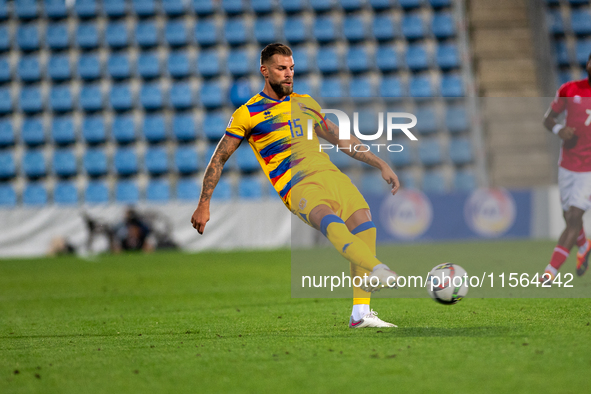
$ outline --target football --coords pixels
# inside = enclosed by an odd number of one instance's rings
[[[450,305],[456,303],[466,296],[468,291],[467,274],[465,270],[457,264],[445,263],[436,266],[429,273],[427,281],[427,290],[430,296],[436,301],[443,304]]]

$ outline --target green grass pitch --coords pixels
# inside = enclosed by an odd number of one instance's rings
[[[591,300],[587,298],[567,299],[484,299],[467,297],[455,306],[442,306],[426,298],[380,298],[371,303],[382,319],[398,324],[399,329],[348,329],[350,299],[291,299],[289,250],[188,254],[167,253],[102,256],[92,261],[69,257],[46,259],[0,261],[0,393],[211,393],[234,392],[265,393],[341,393],[347,391],[449,393],[591,393]],[[428,267],[443,261],[509,269],[511,260],[528,267],[544,268],[555,242],[545,241],[514,241],[390,246],[380,246],[377,255],[396,269],[398,262],[425,262]],[[591,274],[575,281],[576,286],[591,284]],[[563,271],[574,271],[574,257],[570,258]]]

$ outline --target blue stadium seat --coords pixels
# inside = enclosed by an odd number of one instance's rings
[[[15,10],[17,17],[21,19],[27,20],[36,18],[38,15],[38,6],[36,0],[20,0],[14,2]]]
[[[151,202],[155,202],[159,203],[168,202],[170,198],[170,185],[168,179],[151,179],[148,184],[146,190],[146,197],[147,201]]]
[[[142,107],[146,110],[152,111],[157,110],[162,108],[164,103],[163,93],[159,82],[155,82],[151,83],[146,83],[142,84],[139,97]]]
[[[399,5],[405,10],[408,10],[418,8],[422,6],[423,2],[423,0],[398,0]]]
[[[373,20],[372,27],[373,35],[377,41],[389,41],[394,39],[397,35],[394,23],[392,19],[389,15],[376,15]]]
[[[438,118],[434,107],[429,105],[430,106],[422,106],[416,109],[414,113],[417,118],[417,123],[416,127],[418,131],[422,134],[430,134],[438,132],[438,126],[440,123]]]
[[[0,147],[3,148],[13,146],[15,142],[15,134],[10,120],[0,120]],[[0,167],[2,166],[0,163]]]
[[[296,47],[292,48],[294,63],[294,68],[297,72],[298,76],[310,72],[312,67],[312,60],[310,55],[306,47]]]
[[[45,143],[45,135],[43,123],[41,118],[34,118],[28,117],[23,120],[21,131],[21,136],[24,143],[29,146],[36,146],[41,145]]]
[[[461,171],[457,171],[454,178],[454,186],[455,190],[460,191],[468,192],[476,189],[478,185],[475,174],[469,170],[463,170]]]
[[[315,20],[313,28],[313,32],[314,36],[318,42],[322,43],[326,43],[334,41],[338,38],[340,38],[341,33],[339,27],[335,21],[331,16],[318,16]]]
[[[43,107],[43,102],[42,95],[41,91],[39,87],[30,86],[26,86],[21,88],[20,96],[19,101],[19,106],[21,110],[27,113],[34,113],[42,111]]]
[[[182,142],[188,142],[193,141],[197,138],[196,133],[195,121],[190,113],[185,114],[183,113],[178,113],[174,115],[172,122],[172,131],[177,141]]]
[[[206,47],[216,45],[220,40],[220,30],[213,19],[207,19],[205,20],[199,20],[195,25],[194,35],[197,42],[201,47]]]
[[[48,74],[50,78],[54,81],[63,81],[67,80],[71,78],[71,69],[69,57],[67,54],[53,54],[49,59],[47,69]]]
[[[139,55],[137,61],[137,71],[140,76],[145,79],[149,79],[156,78],[160,76],[161,68],[161,63],[157,53],[155,52],[144,52]]]
[[[167,130],[166,130],[164,117],[160,114],[149,114],[144,117],[143,132],[144,136],[148,142],[153,143],[158,143],[166,140],[167,136]]]
[[[348,41],[353,42],[357,42],[365,40],[368,34],[368,27],[364,20],[361,16],[354,15],[350,15],[345,17],[343,25],[343,29],[345,37]]]
[[[177,199],[185,201],[191,201],[198,200],[200,195],[200,188],[197,184],[197,182],[189,178],[182,178],[177,181],[176,190],[176,195]]]
[[[413,71],[420,71],[429,68],[430,61],[426,46],[423,44],[412,44],[407,47],[406,58],[406,62],[409,69]]]
[[[0,51],[6,51],[10,49],[11,41],[10,37],[10,33],[7,26],[0,26]]]
[[[390,191],[390,187],[383,179],[379,173],[373,172],[366,172],[361,175],[359,188],[364,195],[385,195]]]
[[[320,85],[320,96],[329,102],[335,102],[345,97],[345,89],[342,81],[340,77],[330,77],[326,78],[323,78]]]
[[[59,177],[69,177],[73,176],[77,174],[77,160],[73,149],[64,148],[54,151],[53,160],[53,170],[55,174]]]
[[[557,75],[558,81],[558,86],[560,86],[567,82],[568,82],[574,79],[570,71],[571,70],[565,70],[561,71],[559,70]]]
[[[212,195],[212,200],[221,201],[227,201],[233,198],[232,184],[224,177],[222,177],[219,181]]]
[[[161,146],[151,146],[146,151],[144,160],[147,171],[152,175],[159,175],[164,174],[168,172],[169,162],[168,155],[165,147]]]
[[[442,163],[443,157],[442,149],[439,139],[422,139],[418,148],[420,161],[426,166],[432,166],[437,165]]]
[[[234,81],[229,91],[229,96],[231,104],[238,107],[246,103],[253,95],[251,88],[250,81],[246,78],[242,78]]]
[[[162,8],[165,13],[170,16],[178,16],[183,15],[186,11],[187,2],[183,0],[162,0]]]
[[[81,18],[92,18],[97,16],[97,5],[96,0],[76,0],[74,4],[74,9],[76,14]]]
[[[562,40],[557,40],[554,44],[555,57],[558,65],[561,66],[570,66],[570,57],[567,46],[566,41]],[[576,48],[576,55],[578,63],[582,65],[586,63],[588,56],[588,52],[586,52],[587,49],[591,49],[591,44],[587,45],[587,46],[580,49],[578,43],[581,41],[577,41]]]
[[[172,85],[169,94],[169,100],[170,106],[177,110],[188,109],[192,107],[194,103],[192,90],[190,85],[184,82],[177,82]]]
[[[370,55],[366,49],[365,45],[359,45],[354,47],[350,47],[347,53],[346,57],[346,61],[348,69],[353,73],[362,73],[370,70],[374,65],[374,58]]]
[[[76,42],[79,47],[83,49],[94,49],[98,47],[99,43],[99,35],[96,24],[92,22],[84,22],[79,24],[76,33]]]
[[[22,167],[25,175],[29,178],[39,178],[45,176],[47,171],[45,158],[42,149],[35,150],[26,150],[22,158]]]
[[[460,97],[464,96],[464,87],[462,79],[460,75],[444,75],[441,79],[440,94],[441,92],[442,97]]]
[[[445,118],[445,122],[446,126],[450,133],[459,133],[464,131],[468,129],[469,125],[468,119],[468,115],[466,109],[463,105],[456,105],[454,106],[448,106],[446,112]]]
[[[151,21],[140,21],[136,24],[135,35],[135,39],[137,44],[141,47],[152,47],[157,45],[159,40],[159,33],[155,22]]]
[[[44,0],[44,8],[45,14],[48,18],[53,19],[57,19],[66,18],[68,14],[68,11],[64,0]]]
[[[54,117],[52,121],[51,128],[51,134],[53,142],[57,145],[67,145],[72,144],[76,142],[76,135],[74,127],[74,123],[71,116],[64,116],[60,117]]]
[[[106,132],[102,116],[98,115],[92,116],[87,116],[83,119],[82,124],[82,135],[87,144],[100,144],[106,142]]]
[[[457,165],[462,165],[467,164],[473,161],[473,151],[471,142],[469,138],[455,138],[450,141],[449,150],[450,157],[453,163]]]
[[[134,148],[128,146],[118,147],[113,157],[113,162],[114,168],[118,175],[123,176],[127,176],[135,174],[138,172],[138,158]]]
[[[110,193],[108,187],[104,181],[96,180],[90,180],[85,190],[85,195],[84,199],[86,203],[91,204],[105,204],[109,202],[110,198]]]
[[[591,34],[591,15],[588,9],[571,9],[571,27],[574,33],[582,36]]]
[[[426,28],[425,23],[422,17],[418,14],[406,14],[402,19],[401,27],[402,33],[407,40],[416,40],[424,38],[426,34]]]
[[[132,8],[135,13],[136,14],[141,17],[147,17],[155,15],[157,10],[156,5],[156,0],[132,0]]]
[[[72,181],[60,181],[56,183],[53,192],[53,200],[55,204],[64,206],[71,205],[77,205],[79,200],[78,192],[74,182]]]
[[[126,23],[125,21],[112,21],[107,24],[105,32],[105,39],[108,46],[115,49],[122,48],[126,47],[129,42],[129,35]]]
[[[242,18],[234,18],[227,20],[224,26],[224,32],[225,38],[228,44],[233,46],[242,45],[249,41],[250,37],[250,33]]]
[[[234,78],[244,76],[252,71],[252,66],[253,62],[249,55],[247,50],[243,49],[232,49],[229,54],[226,62],[228,66],[228,69]]]
[[[393,0],[369,0],[369,2],[372,8],[376,11],[381,11],[393,9],[395,1]]]
[[[13,152],[10,150],[6,151],[0,151],[0,179],[4,180],[12,178],[16,175],[16,167]]]
[[[126,179],[124,180],[119,180],[115,187],[115,200],[120,203],[129,204],[134,204],[139,201],[140,195],[138,187],[135,181]]]
[[[305,23],[303,18],[300,16],[294,16],[290,17],[287,17],[283,26],[283,35],[287,41],[291,44],[297,44],[306,41],[309,35],[308,32],[308,28]]]
[[[193,8],[196,14],[200,16],[208,16],[214,14],[219,8],[219,2],[214,0],[193,0]]]
[[[136,139],[136,129],[134,121],[133,115],[119,115],[114,118],[111,128],[112,135],[115,140],[118,144],[126,144],[134,142]]]
[[[62,50],[67,48],[70,44],[70,38],[68,30],[68,27],[66,23],[52,23],[47,26],[46,39],[47,44],[50,49],[55,50]]]
[[[455,21],[452,14],[448,12],[442,12],[434,14],[431,24],[431,29],[435,37],[439,39],[445,39],[450,38],[455,36],[456,32]]]
[[[103,105],[103,97],[101,89],[99,84],[95,84],[93,85],[83,85],[80,90],[79,97],[79,104],[82,109],[89,112],[98,111],[102,109]]]
[[[262,199],[263,195],[263,186],[261,181],[258,176],[241,177],[238,184],[238,197],[242,199],[249,200],[258,200]]]
[[[382,45],[377,48],[376,57],[376,64],[378,69],[385,73],[395,71],[399,69],[399,65],[398,54],[392,45]]]
[[[131,77],[131,67],[128,55],[125,53],[117,53],[115,54],[111,54],[107,61],[107,71],[110,76],[114,79],[125,79]]]
[[[7,208],[16,206],[17,200],[16,192],[11,184],[0,184],[0,207]]]
[[[200,94],[201,102],[206,109],[217,108],[223,106],[226,102],[226,93],[222,87],[219,82],[213,81],[207,81],[202,84]]]
[[[405,96],[405,90],[401,80],[398,76],[394,75],[390,76],[383,77],[379,85],[379,92],[381,97],[388,99],[399,99]]]
[[[321,73],[326,74],[330,74],[339,72],[343,66],[343,62],[341,57],[337,51],[335,47],[329,46],[331,47],[323,47],[321,51],[318,51],[316,63]]]
[[[17,67],[17,73],[20,78],[23,82],[38,82],[41,78],[41,68],[38,57],[35,55],[28,55],[20,58]]]
[[[251,7],[253,11],[257,14],[266,14],[271,13],[275,9],[276,3],[274,0],[251,0]],[[259,19],[257,16],[257,20]]]
[[[29,183],[25,186],[22,197],[23,204],[27,206],[42,206],[48,204],[48,198],[46,189],[40,181],[39,183]]]
[[[225,134],[226,124],[226,120],[222,112],[207,112],[204,118],[202,127],[205,137],[212,141],[216,141],[220,139]]]
[[[103,149],[99,148],[88,148],[85,152],[83,156],[83,167],[87,174],[91,177],[97,177],[102,176],[106,174],[108,170],[108,163],[107,156]]]
[[[568,0],[568,3],[572,6],[585,6],[589,4],[588,0]],[[557,0],[547,0],[548,4],[553,5],[558,5],[561,3]]]
[[[36,24],[28,24],[24,25],[19,25],[17,29],[16,40],[17,44],[22,51],[31,51],[38,50],[40,46],[40,39],[38,30]]]
[[[126,15],[127,11],[127,4],[126,0],[103,0],[103,10],[106,15],[110,17],[121,17]]]
[[[439,67],[443,70],[447,70],[460,67],[460,58],[457,45],[454,43],[447,43],[438,45],[436,52],[436,62]]]
[[[260,165],[252,150],[249,146],[244,146],[240,148],[235,152],[236,158],[236,163],[239,170],[246,173],[253,172],[260,170]]]
[[[306,0],[280,0],[280,7],[288,14],[297,13],[301,12],[307,7],[308,1]]]
[[[308,94],[312,96],[316,95],[311,82],[309,78],[303,77],[297,77],[294,81],[294,92],[298,93],[299,94]]]
[[[54,85],[51,89],[49,97],[49,101],[50,107],[54,112],[67,112],[73,110],[73,100],[69,85],[60,85],[58,86]]]
[[[175,151],[174,157],[175,167],[178,172],[182,174],[191,174],[197,172],[199,168],[198,160],[198,156],[196,151],[194,147],[189,145],[190,146],[179,146]]]
[[[375,91],[375,87],[372,83],[369,77],[363,76],[359,77],[355,77],[351,78],[349,86],[349,97],[353,98],[353,100],[357,102],[366,101],[376,96]]]
[[[436,171],[426,171],[423,176],[422,183],[422,191],[429,193],[445,193],[447,189],[445,178],[443,176],[440,172],[435,170]]]
[[[442,8],[451,7],[452,3],[452,0],[429,0],[429,2],[432,8],[437,10]]]
[[[186,27],[186,23],[181,20],[174,20],[168,22],[165,27],[165,32],[164,36],[166,41],[170,47],[178,47],[182,46],[187,45],[188,41],[188,31]]]
[[[8,19],[8,13],[7,0],[4,0],[0,1],[0,20],[3,20],[1,21]]]
[[[578,64],[584,67],[588,60],[589,55],[591,52],[591,39],[587,38],[588,39],[580,39],[576,41],[575,48],[576,60]],[[559,62],[562,60],[559,53]],[[565,53],[566,51],[566,44],[563,42],[565,46]],[[568,65],[567,61],[564,65]],[[558,42],[557,47],[558,49]]]
[[[169,54],[167,61],[167,67],[170,77],[175,78],[184,78],[188,77],[191,73],[192,66],[187,51],[176,51]]]
[[[426,98],[433,97],[435,93],[433,88],[432,81],[429,75],[420,75],[411,78],[409,85],[409,92],[411,97],[420,98]]]
[[[341,0],[340,3],[341,7],[347,12],[351,12],[360,10],[366,3],[366,1],[364,0]]]
[[[132,109],[134,102],[131,90],[130,85],[126,83],[120,83],[112,85],[109,95],[109,101],[112,109],[116,111],[126,111]]]
[[[12,75],[10,63],[7,57],[4,57],[0,58],[0,83],[3,83],[11,81]]]
[[[246,10],[246,5],[244,1],[242,0],[221,0],[221,5],[224,12],[229,15],[236,15],[243,14]]]
[[[101,73],[101,66],[99,58],[97,54],[81,54],[78,60],[77,72],[81,79],[86,80],[94,80],[99,78]]]
[[[563,19],[560,10],[548,10],[547,15],[547,24],[549,29],[552,34],[557,35],[563,35],[565,30],[564,25]]]
[[[255,38],[259,44],[266,45],[276,41],[279,36],[279,30],[277,25],[275,22],[273,17],[260,17],[255,20],[254,34]]]
[[[413,145],[409,144],[407,139],[403,139],[405,140],[392,141],[393,144],[398,144],[402,146],[402,150],[391,148],[392,151],[388,153],[391,163],[397,168],[409,166],[413,163],[414,152]]]

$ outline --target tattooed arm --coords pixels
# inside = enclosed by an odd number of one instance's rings
[[[220,179],[223,167],[227,160],[236,150],[242,141],[236,138],[224,135],[218,144],[214,153],[205,171],[199,203],[191,218],[191,222],[194,228],[202,235],[206,224],[209,220],[210,216],[209,206],[211,197],[215,187]]]
[[[380,170],[385,181],[392,186],[392,194],[395,194],[400,186],[400,184],[397,176],[387,163],[370,151],[355,151],[354,147],[363,143],[355,136],[351,135],[349,140],[341,140],[337,137],[339,133],[338,126],[329,120],[326,119],[327,129],[318,124],[315,127],[315,131],[318,136],[326,140],[330,143],[336,146],[346,154],[355,159],[370,165]]]

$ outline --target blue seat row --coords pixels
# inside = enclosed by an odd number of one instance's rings
[[[573,33],[579,36],[583,36],[591,34],[591,14],[589,8],[583,8],[579,9],[572,9],[570,13],[570,19],[565,24],[565,19],[559,9],[549,10],[547,15],[548,17],[548,27],[551,33],[558,35],[562,35],[566,33],[569,25]],[[586,2],[587,6],[588,2]]]

